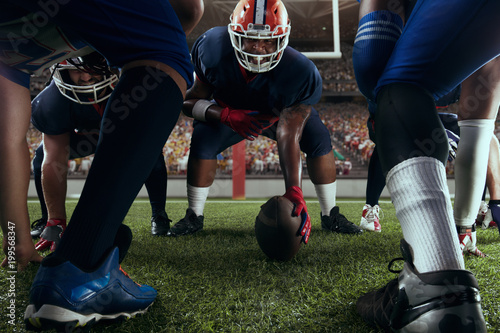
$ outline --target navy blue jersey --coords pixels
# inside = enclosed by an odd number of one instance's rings
[[[299,104],[311,105],[319,101],[322,91],[322,81],[318,71],[314,64],[302,54],[290,47],[286,48],[279,64],[271,71],[257,74],[248,79],[245,70],[240,67],[230,40],[226,27],[217,27],[208,31],[197,39],[192,50],[192,56],[196,74],[200,80],[214,89],[213,97],[220,106],[228,106],[235,109],[257,110],[263,113],[270,113],[275,110],[279,112],[286,108]],[[217,154],[244,139],[226,125],[195,121],[193,135],[191,141],[191,156],[202,159],[215,159]],[[304,128],[300,145],[302,151],[312,158],[330,153],[332,149],[329,131],[321,120],[316,110],[312,108],[311,114]],[[264,136],[275,140],[276,125],[262,132]]]
[[[500,54],[500,38],[498,20],[500,9],[500,0],[420,0],[417,1],[376,87],[376,93],[385,85],[397,82],[403,82],[417,85],[424,88],[432,94],[436,100],[444,96],[455,88],[472,73],[486,63]]]
[[[34,126],[41,132],[50,135],[57,135],[69,132],[95,133],[99,131],[103,112],[107,101],[91,105],[84,105],[76,103],[63,96],[53,81],[51,84],[39,94],[36,97],[32,102],[32,116],[31,120]]]
[[[185,34],[175,12],[167,0],[132,1],[112,0],[90,1],[65,1],[62,5],[57,2],[18,0],[0,1],[0,75],[29,88],[29,73],[35,73],[67,58],[90,52],[84,49],[87,45],[101,53],[113,67],[120,67],[132,61],[145,59],[159,61],[168,65],[178,72],[190,86],[193,80],[193,71]]]
[[[307,58],[299,52],[290,47],[286,48],[278,65],[271,71],[259,74],[247,81],[237,60],[226,27],[214,27],[198,38],[192,49],[192,57],[197,77],[203,82],[210,85],[214,88],[213,98],[222,106],[228,106],[235,109],[246,109],[269,113],[273,110],[279,111],[297,104],[313,105],[319,101],[322,91],[322,79],[315,65]]]

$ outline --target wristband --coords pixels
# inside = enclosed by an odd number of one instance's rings
[[[215,104],[208,100],[202,99],[201,99],[197,101],[193,107],[192,111],[192,115],[194,119],[205,122],[206,120],[205,114],[209,107]]]

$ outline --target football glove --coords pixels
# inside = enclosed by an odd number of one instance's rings
[[[232,109],[227,107],[221,110],[221,122],[228,126],[241,136],[248,140],[253,141],[264,130],[273,125],[279,118],[269,115],[261,115],[259,111]]]
[[[50,251],[53,252],[56,248],[60,241],[63,233],[66,228],[66,219],[49,219],[44,230],[40,236],[40,240],[36,243],[35,248],[38,252],[46,249],[50,247]]]
[[[285,194],[283,196],[289,200],[294,204],[294,208],[292,212],[292,216],[301,216],[302,220],[301,225],[299,229],[301,235],[303,236],[301,241],[306,245],[310,236],[311,228],[311,222],[310,217],[307,211],[306,203],[303,197],[302,189],[296,186],[292,186],[287,189]]]

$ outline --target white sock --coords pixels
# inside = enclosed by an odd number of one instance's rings
[[[204,208],[208,195],[210,187],[197,187],[187,184],[188,206],[194,211],[197,216],[203,215]]]
[[[336,204],[336,191],[337,187],[335,182],[328,184],[314,184],[314,186],[319,202],[322,214],[322,216],[329,216],[331,210]]]
[[[393,203],[396,209],[396,215],[400,222],[405,240],[409,243],[413,251],[414,266],[421,273],[440,270],[457,269],[464,269],[464,263],[458,240],[458,236],[453,219],[453,212],[446,177],[446,173],[444,165],[436,159],[431,157],[417,157],[403,161],[391,169],[387,177],[387,187],[390,192]]]
[[[486,180],[487,166],[488,161],[490,144],[494,129],[495,123],[495,119],[475,119],[469,120],[459,121],[460,131],[460,139],[455,161],[455,199],[454,210],[455,222],[457,226],[471,227],[474,223],[481,203],[481,199]]]

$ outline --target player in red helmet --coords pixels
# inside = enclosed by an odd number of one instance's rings
[[[188,165],[187,186],[189,207],[184,218],[172,227],[169,233],[172,237],[191,234],[202,229],[204,221],[203,212],[209,189],[214,180],[218,153],[245,139],[252,140],[261,134],[277,141],[279,155],[285,183],[285,196],[296,205],[294,215],[303,215],[305,227],[301,230],[305,243],[309,237],[310,219],[302,191],[301,149],[306,155],[307,167],[320,202],[322,227],[330,231],[357,235],[361,230],[342,215],[336,205],[336,176],[334,159],[329,132],[312,105],[318,102],[322,92],[322,82],[318,70],[310,60],[287,45],[291,27],[283,1],[242,0],[237,4],[227,27],[215,27],[200,36],[193,46],[192,55],[196,76],[194,86],[188,92],[183,108],[184,113],[195,118]]]

